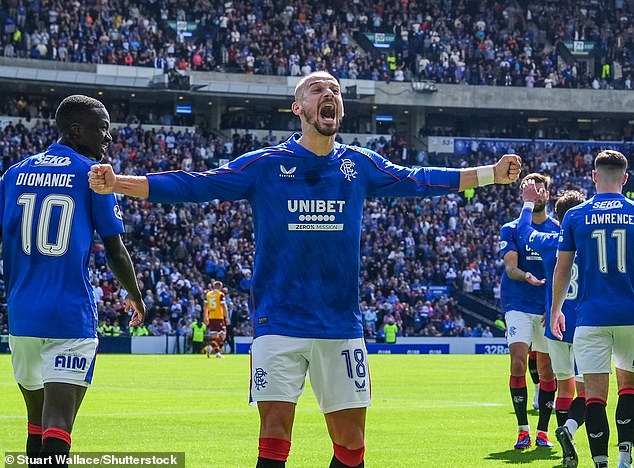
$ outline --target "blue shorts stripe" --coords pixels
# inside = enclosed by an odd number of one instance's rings
[[[96,350],[92,360],[89,368],[84,379],[84,381],[88,383],[89,384],[91,384],[92,379],[94,371],[97,354],[97,350]]]

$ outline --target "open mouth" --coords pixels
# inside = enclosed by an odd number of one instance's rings
[[[336,116],[336,110],[335,105],[330,103],[326,103],[321,106],[319,113],[320,117],[325,120],[330,120],[334,121]]]

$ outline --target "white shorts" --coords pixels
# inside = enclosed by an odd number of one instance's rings
[[[11,356],[15,380],[27,390],[32,391],[43,388],[44,384],[49,382],[64,383],[89,387],[92,379],[98,342],[98,338],[64,339],[57,339],[17,336],[9,335],[9,345],[12,352]]]
[[[575,356],[579,372],[583,374],[611,373],[611,357],[614,353],[614,363],[616,368],[630,372],[634,372],[634,326],[582,326],[576,328],[573,340]]]
[[[557,380],[566,380],[575,376],[575,361],[573,347],[572,343],[555,340],[547,338],[548,353],[551,360],[551,366]]]
[[[507,328],[506,338],[509,345],[520,342],[529,345],[533,351],[548,353],[548,347],[546,342],[544,325],[542,325],[542,315],[534,314],[513,310],[506,312],[505,317]]]
[[[345,409],[370,407],[370,377],[364,338],[352,339],[321,339],[299,338],[276,335],[265,335],[254,339],[251,350],[251,377],[250,400],[253,404],[262,401],[278,401],[296,403],[303,390],[307,372],[322,413],[329,413]]]

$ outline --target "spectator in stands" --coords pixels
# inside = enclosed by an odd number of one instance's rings
[[[423,0],[399,9],[398,20],[388,8],[377,14],[374,3],[366,1],[355,2],[352,21],[343,21],[340,15],[328,13],[330,7],[325,4],[311,4],[309,15],[301,2],[246,5],[213,1],[210,9],[193,0],[180,2],[188,7],[167,6],[159,16],[153,5],[138,1],[113,0],[106,6],[100,5],[100,14],[85,23],[81,6],[55,7],[65,12],[45,19],[40,14],[38,2],[27,2],[20,11],[10,10],[0,44],[2,55],[62,61],[147,66],[166,72],[176,69],[278,75],[304,76],[317,69],[329,69],[340,78],[393,80],[428,79],[442,83],[503,86],[589,87],[596,70],[588,70],[588,76],[581,76],[576,61],[560,71],[555,56],[556,48],[579,39],[602,44],[593,51],[602,65],[596,72],[597,86],[625,88],[631,60],[631,43],[623,38],[630,36],[632,5],[626,2],[621,10],[613,4],[591,3],[582,9],[572,0],[526,7],[509,4],[491,14],[486,14],[487,2],[480,0],[442,11],[433,0]],[[357,32],[384,33],[386,27],[398,30],[391,52],[373,59],[373,51],[360,48],[348,39]],[[170,26],[174,20],[198,23],[197,30],[189,37]],[[342,5],[342,10],[353,11],[352,6]],[[420,11],[430,12],[425,18],[420,18]],[[562,31],[560,24],[572,25]],[[623,70],[617,78],[616,69]]]
[[[481,323],[479,321],[476,326],[472,329],[471,336],[474,337],[482,337],[484,332],[484,328],[483,328]]]

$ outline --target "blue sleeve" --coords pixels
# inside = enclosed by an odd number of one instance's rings
[[[218,199],[230,201],[248,198],[258,173],[250,165],[259,158],[252,155],[244,155],[219,168],[203,172],[186,172],[182,171],[148,174],[149,192],[149,201],[166,203],[203,202]]]
[[[91,194],[93,221],[96,231],[102,239],[123,233],[125,231],[120,208],[113,194],[105,195],[100,195],[90,190]]]
[[[506,253],[512,251],[519,252],[515,237],[515,230],[512,226],[507,224],[502,227],[500,235],[499,247],[499,251],[500,257],[504,257]]]
[[[4,201],[5,197],[4,190],[4,177],[0,177],[0,225],[1,227],[3,223],[4,205]]]
[[[441,195],[458,192],[460,183],[460,169],[423,167],[419,168],[408,168],[393,163],[374,152],[364,150],[363,154],[369,159],[369,181],[368,196],[375,197],[421,197]]]
[[[517,234],[520,239],[524,240],[531,249],[541,254],[550,251],[555,251],[557,248],[559,233],[546,233],[538,231],[532,227],[532,209],[523,208],[519,217],[517,227]]]
[[[563,251],[576,251],[577,249],[574,241],[572,225],[573,225],[573,212],[570,211],[565,214],[562,224],[561,232],[559,237],[558,250]]]

